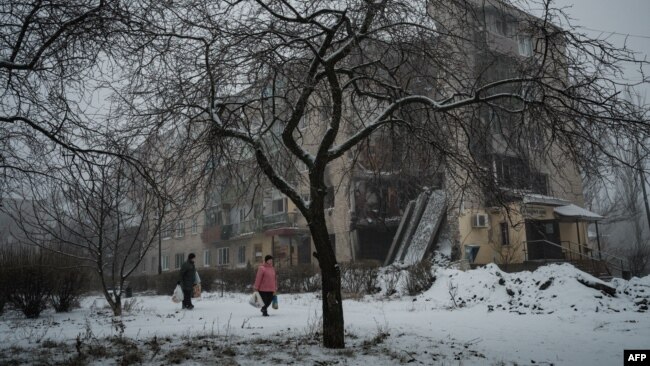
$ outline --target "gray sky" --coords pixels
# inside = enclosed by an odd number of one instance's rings
[[[573,19],[573,24],[586,28],[600,30],[596,31],[584,29],[585,33],[595,37],[606,37],[611,42],[618,45],[623,45],[626,40],[624,34],[631,35],[627,39],[628,48],[637,52],[639,58],[650,58],[650,4],[650,0],[555,0],[558,7],[569,7],[565,10]],[[630,69],[627,78],[631,80],[638,80],[641,76],[636,72]],[[645,85],[642,89],[647,95],[646,102],[650,104],[650,85]],[[621,34],[611,34],[613,32]],[[646,72],[650,71],[649,67]]]

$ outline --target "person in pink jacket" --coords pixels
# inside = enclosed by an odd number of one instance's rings
[[[273,299],[274,294],[277,290],[276,275],[273,265],[273,258],[270,254],[264,257],[264,264],[260,265],[258,269],[255,281],[254,288],[255,291],[259,292],[264,304],[261,310],[263,316],[269,316],[267,310]]]

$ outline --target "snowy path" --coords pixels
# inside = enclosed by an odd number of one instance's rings
[[[432,309],[433,299],[428,302],[426,293],[416,298],[406,297],[396,300],[378,301],[368,297],[362,301],[345,300],[344,304],[348,342],[353,353],[344,359],[346,364],[364,364],[367,357],[377,357],[370,354],[363,356],[361,342],[369,340],[383,332],[391,334],[383,341],[383,346],[422,364],[458,364],[457,358],[463,360],[462,364],[513,364],[598,365],[621,364],[623,349],[641,349],[650,347],[650,317],[645,313],[632,312],[606,313],[563,311],[540,315],[519,315],[503,311],[487,312],[487,306],[478,305],[470,308],[454,310]],[[223,298],[216,294],[210,294],[196,302],[194,311],[178,311],[179,306],[170,302],[168,297],[154,296],[140,296],[135,311],[124,317],[125,336],[135,339],[169,336],[173,339],[194,338],[200,335],[225,336],[235,339],[301,337],[317,324],[320,302],[314,294],[292,295],[281,296],[281,309],[271,312],[271,317],[261,317],[258,311],[247,304],[247,294],[226,294]],[[117,334],[101,298],[85,298],[81,308],[69,314],[46,313],[40,320],[24,320],[16,313],[9,313],[0,318],[0,340],[3,346],[37,347],[37,341],[72,341],[79,335],[88,336],[87,325],[91,328],[92,334],[98,338]],[[391,359],[376,359],[373,364],[395,364]],[[312,352],[321,348],[314,345]],[[242,364],[246,364],[245,360],[237,360]]]
[[[321,365],[390,365],[410,363],[425,365],[621,365],[624,349],[650,349],[650,317],[647,312],[650,299],[650,277],[603,282],[567,264],[545,266],[533,272],[505,273],[493,265],[465,272],[447,268],[434,268],[435,281],[430,289],[415,297],[405,296],[403,287],[389,300],[380,294],[344,301],[346,350],[328,350],[321,347],[317,333],[320,329],[320,301],[317,294],[280,295],[280,310],[270,310],[271,317],[262,317],[260,312],[248,304],[248,294],[211,293],[196,301],[194,311],[183,311],[166,296],[136,296],[135,306],[122,317],[114,320],[101,297],[84,297],[80,308],[66,314],[56,314],[49,310],[36,320],[24,320],[21,314],[11,310],[0,317],[0,365],[27,364],[111,364],[256,365],[264,364]],[[610,287],[609,294],[596,289],[596,285]]]

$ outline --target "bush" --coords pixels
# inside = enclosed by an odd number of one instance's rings
[[[202,291],[209,292],[219,291],[238,292],[251,292],[254,284],[257,268],[249,265],[245,268],[230,269],[208,268],[197,268],[201,281]],[[278,290],[284,293],[293,293],[318,291],[321,286],[320,276],[313,265],[300,265],[275,269],[278,277]],[[147,291],[154,290],[159,295],[171,295],[179,278],[179,271],[165,272],[159,275],[143,275],[130,277],[129,285],[135,291]]]
[[[10,283],[8,280],[8,269],[11,264],[11,258],[8,257],[6,248],[0,251],[0,315],[4,312],[5,306],[8,302],[8,298],[10,287]]]
[[[385,290],[385,296],[390,296],[397,293],[397,287],[399,284],[402,275],[402,271],[398,268],[394,266],[389,266],[384,272],[382,276],[384,284]]]
[[[135,292],[142,292],[154,290],[156,289],[156,283],[157,275],[139,275],[135,276],[129,276],[129,287]]]
[[[381,289],[378,286],[378,281],[379,263],[372,261],[365,261],[363,262],[354,262],[346,263],[341,265],[342,290],[347,293],[359,296],[366,294],[372,294],[377,292]]]
[[[407,268],[406,283],[406,288],[409,295],[416,295],[430,288],[435,280],[435,277],[431,273],[431,266],[432,266],[430,258],[424,258],[422,261]]]
[[[170,272],[163,272],[162,274],[156,275],[154,277],[153,287],[157,295],[167,295],[171,296],[179,280],[180,276],[179,271],[174,271]]]
[[[53,285],[52,276],[52,269],[48,264],[46,255],[40,251],[32,249],[21,249],[23,248],[14,251],[14,261],[7,269],[7,275],[6,279],[9,285],[8,302],[17,309],[21,310],[27,318],[38,318],[40,314],[47,306],[49,298],[52,292]]]
[[[7,276],[4,269],[6,265],[5,263],[0,263],[0,276],[0,316],[4,311],[4,309],[8,299],[8,291],[7,291],[9,286],[7,282],[6,281]]]
[[[280,268],[276,268],[276,272],[278,277],[278,290],[284,293],[294,293],[311,292],[319,290],[321,286],[320,276],[314,266],[307,264]]]
[[[79,261],[69,257],[59,255],[54,257],[58,267],[52,271],[52,288],[50,297],[50,301],[56,312],[69,312],[75,305],[79,303],[79,298],[87,281],[90,276],[87,270],[81,266]]]

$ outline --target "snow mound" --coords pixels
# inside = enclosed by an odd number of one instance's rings
[[[434,309],[447,308],[460,308],[482,306],[488,311],[507,311],[519,314],[550,314],[560,312],[598,312],[647,311],[650,298],[650,276],[643,278],[634,278],[629,281],[616,279],[608,283],[579,270],[569,264],[553,264],[539,268],[533,272],[505,273],[492,263],[484,267],[467,271],[439,267],[433,269],[436,279],[432,287],[419,296],[432,305]]]

